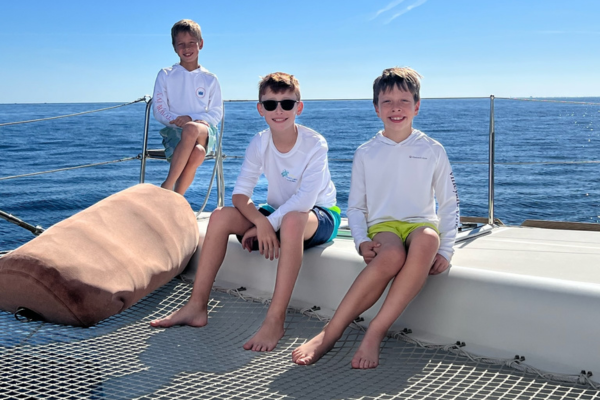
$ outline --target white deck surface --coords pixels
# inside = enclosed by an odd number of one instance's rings
[[[590,283],[600,284],[600,232],[572,231],[519,227],[502,227],[494,230],[492,234],[467,242],[459,243],[454,247],[456,251],[452,263],[458,266],[500,272]]]

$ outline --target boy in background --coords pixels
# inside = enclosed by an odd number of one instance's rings
[[[186,305],[166,318],[151,322],[153,327],[167,327],[178,325],[204,326],[208,323],[207,307],[213,283],[225,256],[229,235],[236,234],[247,251],[257,250],[268,260],[278,259],[277,274],[272,300],[261,328],[243,347],[247,350],[260,351],[272,351],[284,333],[284,324],[286,312],[303,259],[303,250],[328,242],[336,236],[340,220],[340,211],[336,204],[336,189],[331,179],[327,157],[328,147],[326,141],[319,133],[295,123],[295,118],[303,111],[303,104],[300,100],[300,88],[297,79],[291,75],[279,72],[264,76],[259,85],[259,101],[257,108],[260,115],[265,118],[269,128],[255,135],[247,148],[244,161],[233,192],[233,207],[220,208],[212,213],[200,255],[192,295]],[[256,208],[251,198],[254,189],[262,173],[268,181],[267,204]]]
[[[204,47],[200,26],[192,20],[185,19],[175,23],[171,30],[172,44],[180,59],[179,63],[161,70],[158,74],[154,88],[153,103],[154,118],[167,127],[160,130],[167,159],[171,164],[168,175],[161,187],[183,195],[194,180],[196,170],[202,163],[207,153],[214,149],[217,131],[216,127],[223,115],[220,85],[215,75],[198,64],[199,51]]]
[[[350,288],[333,317],[320,334],[293,351],[292,358],[295,363],[305,365],[314,363],[333,347],[350,323],[379,299],[389,282],[393,280],[387,296],[379,312],[371,322],[361,343],[351,362],[353,368],[374,368],[378,365],[380,345],[391,326],[421,289],[429,275],[439,274],[448,268],[459,221],[459,202],[452,170],[445,151],[441,144],[411,126],[420,106],[420,74],[409,68],[388,68],[373,83],[373,101],[376,112],[385,128],[369,141],[358,148],[354,157],[348,208],[349,225],[358,251],[367,265]]]

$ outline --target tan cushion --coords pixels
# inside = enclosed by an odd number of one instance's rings
[[[29,309],[51,322],[81,326],[90,326],[103,319],[123,311],[151,292],[169,281],[184,269],[197,247],[199,234],[195,216],[188,202],[181,195],[147,184],[140,184],[111,196],[55,225],[36,238],[0,259],[0,309],[14,313],[20,306]]]

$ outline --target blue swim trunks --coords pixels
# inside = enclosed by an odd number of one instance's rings
[[[176,127],[166,127],[158,131],[162,137],[162,143],[165,148],[165,154],[167,159],[170,163],[174,150],[179,143],[181,139],[182,128]],[[208,126],[208,142],[205,150],[207,154],[211,154],[215,152],[216,141],[217,133],[217,127],[212,125]]]
[[[340,211],[339,207],[335,206],[330,208],[316,206],[310,211],[314,212],[318,220],[318,226],[314,235],[310,238],[304,241],[304,250],[326,243],[334,239],[337,235],[341,220]],[[272,214],[276,209],[266,203],[259,206],[259,212],[266,216]],[[254,241],[252,250],[258,250],[258,241]],[[236,235],[240,243],[243,236],[239,235]],[[276,231],[277,237],[279,240],[279,231]]]

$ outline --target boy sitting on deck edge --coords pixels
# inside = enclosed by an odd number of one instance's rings
[[[428,276],[438,274],[448,268],[459,223],[459,200],[451,167],[445,151],[441,144],[411,126],[420,106],[420,74],[409,68],[388,68],[373,83],[373,101],[376,112],[385,128],[369,141],[359,147],[354,155],[348,209],[349,225],[358,251],[367,265],[354,282],[330,321],[318,335],[292,352],[292,359],[295,363],[305,365],[314,363],[333,347],[348,325],[380,298],[389,282],[393,280],[387,296],[380,310],[371,322],[361,343],[351,362],[353,368],[375,368],[379,363],[380,345],[392,325],[422,288]]]
[[[167,127],[160,130],[167,160],[171,163],[168,175],[161,187],[183,195],[192,183],[197,169],[202,163],[207,153],[213,151],[216,141],[217,125],[221,120],[223,112],[220,86],[216,76],[198,64],[199,51],[204,47],[200,26],[194,21],[184,19],[174,24],[171,30],[172,44],[180,59],[179,63],[159,71],[155,84],[153,98],[153,113],[156,120]]]
[[[244,161],[233,192],[232,200],[234,207],[225,207],[215,210],[211,215],[198,263],[194,286],[191,297],[186,305],[166,318],[150,322],[153,327],[167,327],[178,325],[204,326],[208,323],[207,307],[213,283],[225,256],[229,235],[236,234],[246,251],[259,250],[264,257],[271,260],[278,258],[277,275],[272,300],[261,328],[243,347],[247,350],[260,351],[272,351],[284,334],[284,323],[287,309],[303,258],[303,250],[328,242],[336,236],[340,221],[340,211],[336,204],[336,190],[331,178],[327,158],[328,147],[324,138],[315,131],[295,123],[295,118],[303,111],[298,80],[291,75],[278,72],[264,76],[259,85],[259,102],[257,106],[259,114],[265,118],[269,128],[255,135],[247,148]],[[267,178],[268,184],[267,204],[256,208],[251,198],[254,189],[262,173]]]

